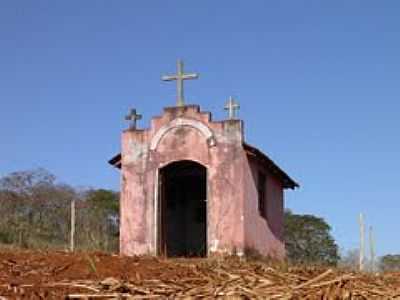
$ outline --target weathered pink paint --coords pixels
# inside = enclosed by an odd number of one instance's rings
[[[250,249],[256,249],[260,254],[273,257],[280,258],[284,258],[283,227],[283,216],[284,212],[283,193],[283,185],[263,167],[257,164],[253,160],[249,159],[247,165],[245,165],[245,187],[247,198],[245,201],[245,240],[246,247]],[[258,195],[256,186],[257,180],[257,174],[260,169],[266,173],[266,190],[267,220],[258,214]]]
[[[269,170],[267,164],[263,164],[253,158],[244,147],[243,132],[243,123],[239,120],[212,121],[210,112],[201,112],[198,105],[188,105],[190,106],[165,108],[163,115],[152,119],[150,128],[143,130],[125,130],[122,135],[122,150],[119,164],[121,171],[120,251],[122,255],[158,254],[158,219],[157,212],[159,170],[172,162],[187,160],[198,162],[207,168],[207,244],[208,254],[219,253],[235,253],[242,254],[251,249],[263,255],[283,258],[285,251],[282,237],[283,215],[283,193],[284,185],[280,177]],[[258,213],[257,172],[261,168],[267,175],[267,221]]]

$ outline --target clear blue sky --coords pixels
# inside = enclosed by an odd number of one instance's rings
[[[159,81],[162,74],[174,72],[176,58],[184,58],[187,70],[200,72],[200,79],[186,84],[186,97],[189,103],[199,103],[203,109],[212,111],[216,119],[224,118],[223,104],[229,95],[237,97],[241,104],[240,116],[245,122],[247,141],[263,150],[302,185],[301,189],[287,194],[287,206],[295,212],[316,214],[325,218],[333,226],[333,233],[340,246],[348,250],[358,246],[357,216],[360,211],[365,212],[367,224],[374,226],[379,254],[400,253],[398,234],[400,227],[400,157],[400,1],[395,1],[80,1],[1,1],[0,6],[0,176],[13,171],[42,167],[52,171],[61,181],[77,186],[88,186],[119,189],[119,175],[106,161],[119,151],[121,129],[126,127],[123,117],[130,106],[135,106],[144,116],[140,126],[149,126],[149,117],[159,114],[164,106],[174,105],[176,85]]]

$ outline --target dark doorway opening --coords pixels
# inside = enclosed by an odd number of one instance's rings
[[[159,250],[160,254],[170,257],[183,256],[187,257],[198,256],[206,256],[207,252],[207,209],[206,205],[207,195],[207,171],[205,167],[198,163],[184,160],[172,163],[166,166],[160,170],[159,185],[160,190],[159,207]]]

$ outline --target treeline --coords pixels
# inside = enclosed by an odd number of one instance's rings
[[[338,266],[346,269],[359,270],[359,249],[354,249],[350,250],[346,253],[340,253],[339,249],[331,233],[331,227],[324,219],[313,215],[305,215],[295,214],[287,209],[284,220],[285,240],[288,261],[296,264],[329,265]],[[372,261],[366,257],[364,260],[364,271],[375,272],[400,271],[400,254],[387,255],[377,258]]]
[[[98,189],[77,189],[65,184],[58,183],[55,176],[43,169],[38,169],[27,171],[15,172],[0,178],[0,246],[14,246],[22,248],[46,248],[65,249],[69,248],[71,202],[75,199],[76,207],[76,228],[75,241],[76,249],[89,250],[118,251],[119,227],[119,194],[113,191]]]
[[[82,250],[98,250],[112,252],[118,252],[119,240],[119,194],[113,191],[101,189],[77,189],[68,185],[57,182],[56,177],[44,169],[38,169],[27,171],[15,172],[0,178],[0,247],[9,246],[23,248],[41,249],[45,248],[62,249],[69,249],[71,202],[75,199],[76,207],[76,220],[75,249]],[[340,256],[338,247],[331,233],[331,227],[324,219],[313,215],[307,215],[295,214],[290,211],[286,211],[284,221],[284,232],[287,255],[288,260],[292,263],[301,264],[337,265],[347,268],[358,269],[358,250],[352,250]],[[400,271],[400,255],[386,255],[377,260],[373,271]]]

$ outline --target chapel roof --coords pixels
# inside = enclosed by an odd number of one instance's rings
[[[293,189],[300,187],[298,183],[295,181],[284,171],[272,160],[265,154],[257,148],[246,143],[243,143],[243,147],[249,157],[252,157],[265,166],[267,170],[271,172],[280,179],[282,183],[284,188],[288,188]]]
[[[243,143],[243,147],[247,155],[255,159],[274,175],[282,182],[284,188],[294,189],[299,187],[299,184],[295,181],[284,171],[273,161],[265,154],[257,148],[246,143]],[[108,163],[113,166],[119,169],[121,168],[121,152],[109,160]]]

